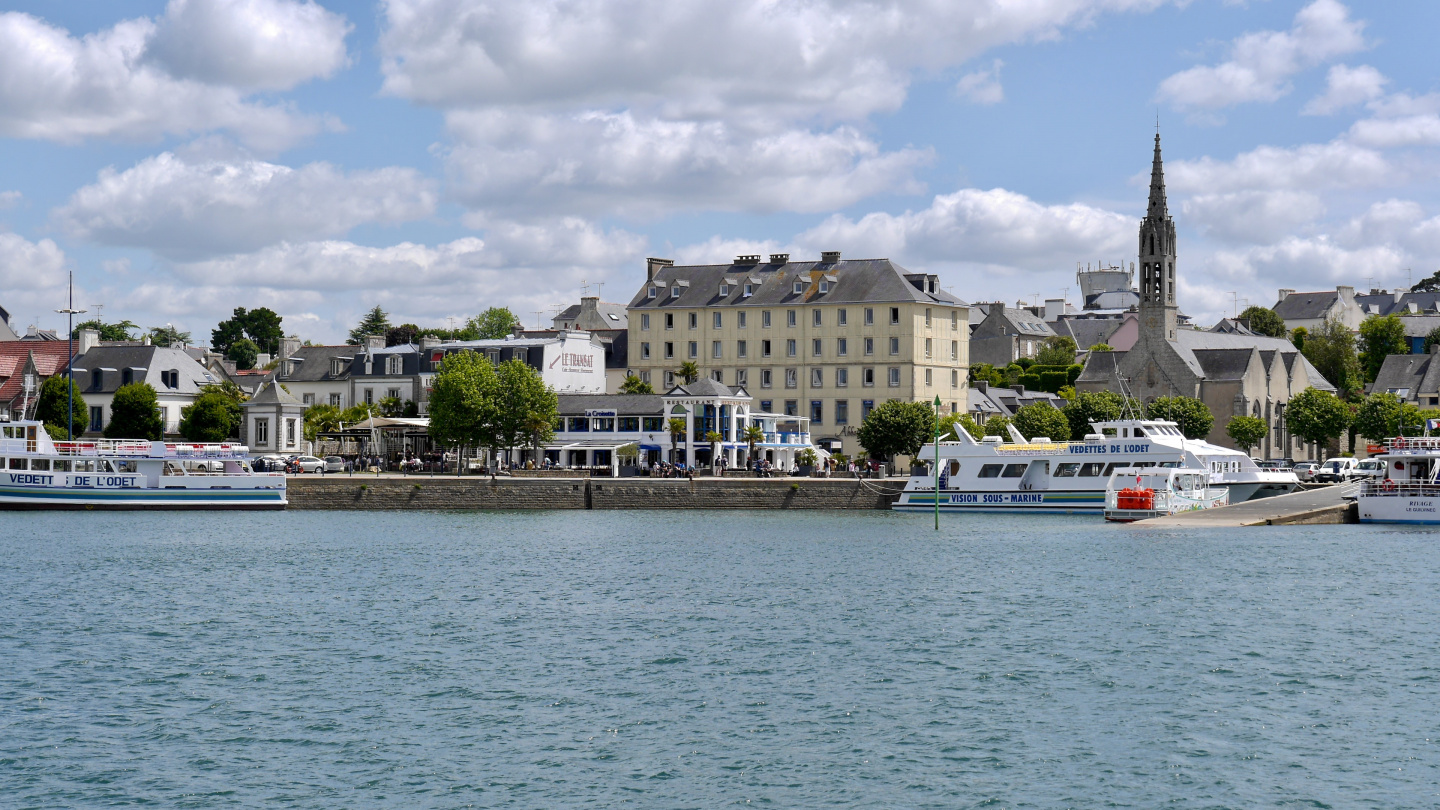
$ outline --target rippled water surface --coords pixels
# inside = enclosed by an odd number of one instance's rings
[[[905,807],[1428,807],[1440,803],[1439,534],[1368,527],[1308,527],[1168,533],[1105,526],[1096,518],[955,516],[936,534],[928,517],[874,513],[625,513],[475,514],[295,512],[263,515],[6,514],[0,546],[0,804],[9,808],[148,804],[170,807]]]

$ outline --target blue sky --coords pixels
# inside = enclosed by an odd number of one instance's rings
[[[1414,2],[1078,0],[906,2],[481,2],[477,0],[394,0],[377,4],[273,0],[174,0],[96,4],[10,3],[0,15],[0,299],[18,326],[57,327],[66,270],[76,272],[77,302],[147,326],[172,323],[202,339],[234,306],[272,306],[302,338],[333,342],[376,302],[401,321],[438,325],[506,304],[530,323],[598,281],[605,300],[627,301],[642,280],[645,255],[715,263],[749,251],[891,257],[912,270],[929,270],[966,301],[1075,296],[1075,263],[1132,261],[1156,117],[1161,120],[1172,211],[1180,231],[1181,307],[1204,323],[1232,312],[1235,299],[1270,305],[1278,288],[1401,286],[1440,266],[1440,201],[1433,190],[1440,133],[1440,96],[1428,39],[1440,26],[1440,5]]]

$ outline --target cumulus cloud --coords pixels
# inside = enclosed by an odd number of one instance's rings
[[[1287,237],[1298,227],[1315,221],[1325,213],[1325,205],[1317,194],[1292,191],[1251,191],[1196,195],[1182,202],[1182,210],[1188,226],[1198,226],[1203,234],[1231,243],[1272,244]]]
[[[0,192],[0,210],[8,210],[17,207],[23,199],[23,195],[20,191],[14,190]]]
[[[1291,91],[1290,78],[1299,72],[1368,47],[1363,37],[1364,22],[1350,19],[1348,9],[1336,0],[1316,0],[1297,12],[1292,28],[1287,31],[1264,31],[1245,34],[1232,42],[1229,60],[1213,66],[1199,66],[1171,75],[1162,82],[1157,93],[1159,99],[1183,110],[1215,110],[1243,103],[1275,101]]]
[[[0,232],[0,284],[8,290],[34,291],[58,287],[66,282],[65,255],[55,242],[48,239],[32,242],[12,233]],[[7,307],[14,305],[7,301]]]
[[[1383,95],[1385,85],[1389,80],[1375,68],[1367,65],[1351,68],[1345,65],[1336,65],[1331,67],[1327,75],[1327,86],[1325,92],[1311,100],[1302,108],[1301,113],[1307,115],[1330,115],[1348,107],[1375,99]]]
[[[171,258],[186,259],[249,251],[280,242],[339,236],[364,223],[391,224],[428,217],[436,206],[433,183],[407,167],[346,173],[327,163],[311,163],[297,169],[261,161],[189,161],[165,152],[124,171],[102,170],[95,183],[77,190],[66,204],[54,212],[54,219],[71,235],[108,245],[144,247]]]
[[[1167,184],[1171,190],[1209,194],[1247,190],[1310,190],[1344,188],[1380,187],[1403,180],[1405,173],[1380,152],[1341,140],[1323,144],[1308,144],[1292,148],[1263,146],[1241,154],[1230,160],[1218,160],[1208,157],[1195,160],[1168,161],[1166,165]]]
[[[224,129],[256,149],[281,150],[331,124],[324,119],[300,114],[290,106],[249,100],[252,90],[287,88],[313,77],[330,75],[344,60],[343,40],[349,25],[317,6],[281,0],[175,0],[158,21],[147,18],[127,19],[107,29],[78,38],[31,15],[12,11],[0,15],[0,135],[70,142],[94,138],[152,139],[160,136]]]
[[[974,103],[984,105],[996,104],[1004,100],[1004,92],[1000,80],[1000,73],[1003,66],[1003,60],[995,59],[991,67],[970,73],[961,78],[956,87],[956,92],[962,97]]]

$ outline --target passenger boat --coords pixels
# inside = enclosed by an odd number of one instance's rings
[[[1229,504],[1229,489],[1211,485],[1207,469],[1199,468],[1129,468],[1115,470],[1107,486],[1104,513],[1105,520],[1117,522],[1129,522],[1225,506]]]
[[[247,447],[237,444],[201,444],[120,440],[53,441],[39,422],[29,420],[0,423],[0,509],[284,509],[287,503],[284,473],[257,473],[250,468]]]
[[[1094,432],[1081,441],[1053,441],[1044,437],[1027,440],[1009,425],[1010,442],[992,435],[979,442],[960,429],[957,441],[941,441],[939,448],[939,472],[934,471],[935,444],[926,445],[915,460],[918,465],[892,509],[900,511],[931,511],[939,500],[940,512],[1010,511],[1102,514],[1107,484],[1114,471],[1123,468],[1197,468],[1209,472],[1209,485],[1227,489],[1229,503],[1287,493],[1300,488],[1294,472],[1261,469],[1244,453],[1202,441],[1185,439],[1174,421],[1126,419],[1091,424]]]
[[[1383,453],[1373,457],[1384,462],[1384,473],[1361,481],[1357,497],[1358,516],[1361,523],[1440,524],[1440,458],[1440,437],[1416,437],[1385,440]]]

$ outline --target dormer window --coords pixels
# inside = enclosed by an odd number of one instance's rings
[[[678,299],[681,294],[681,288],[677,285],[671,288],[671,299]]]
[[[343,374],[348,364],[348,361],[341,359],[332,360],[332,368],[331,370],[332,376],[339,376]]]
[[[650,299],[654,299],[657,297],[658,291],[655,286],[649,286],[647,290],[647,297]]]
[[[178,370],[171,370],[166,370],[161,372],[161,380],[163,385],[169,389],[178,389]]]
[[[721,297],[725,297],[729,295],[729,291],[730,289],[727,283],[722,282],[719,287],[719,294]]]
[[[828,293],[829,289],[829,283],[822,280],[818,286],[818,291],[820,294],[824,294]]]
[[[753,293],[753,285],[749,283],[745,283],[743,290],[743,297],[750,297]]]
[[[792,290],[793,294],[799,295],[804,293],[805,282],[797,281],[793,285]]]

